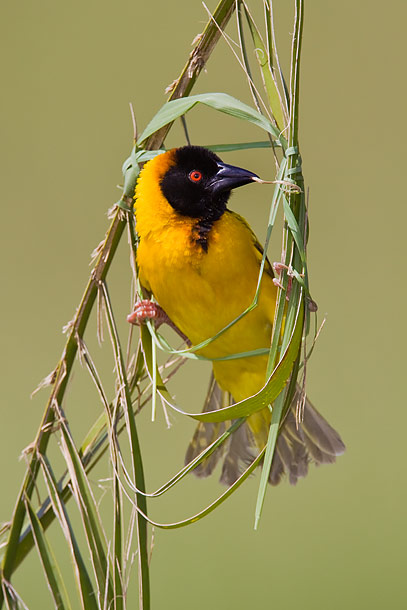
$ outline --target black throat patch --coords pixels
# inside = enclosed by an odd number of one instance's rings
[[[215,220],[203,219],[199,219],[194,228],[195,229],[194,234],[195,238],[194,239],[194,243],[202,248],[202,249],[206,254],[208,251],[208,242],[209,234],[211,230]]]
[[[193,236],[192,238],[195,244],[201,247],[204,252],[207,253],[209,245],[209,238],[210,232],[215,222],[220,219],[220,218],[226,210],[226,202],[223,205],[216,208],[208,209],[204,217],[199,218],[194,226]]]

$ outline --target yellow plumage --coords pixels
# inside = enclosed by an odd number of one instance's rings
[[[262,254],[255,246],[255,236],[243,218],[232,212],[226,211],[215,224],[209,235],[208,251],[204,252],[193,240],[196,219],[181,217],[164,198],[159,186],[160,179],[173,163],[173,152],[169,151],[146,165],[141,173],[136,190],[136,205],[137,230],[140,240],[137,256],[141,284],[153,293],[158,302],[170,318],[195,345],[213,336],[245,310],[252,302],[255,294]],[[276,288],[269,274],[265,272],[257,307],[199,353],[210,358],[269,347],[276,299]],[[219,385],[238,401],[259,391],[265,382],[267,355],[226,361],[213,362],[213,370]],[[256,414],[248,419],[256,438],[262,432],[258,443],[262,446],[267,437],[264,415],[269,422],[269,410],[261,415],[260,425],[255,425],[260,416]]]
[[[226,209],[211,225],[206,236],[207,242],[204,249],[199,241],[199,218],[181,213],[172,206],[164,195],[162,188],[162,180],[177,164],[177,149],[173,149],[148,162],[141,172],[136,189],[135,208],[137,233],[140,238],[137,256],[141,284],[150,291],[172,321],[195,345],[213,336],[239,315],[252,303],[257,284],[262,253],[255,236],[244,218]],[[257,307],[200,352],[209,359],[269,347],[276,299],[276,289],[271,268],[267,260]],[[213,362],[213,373],[220,387],[231,394],[236,402],[259,391],[265,383],[267,355]],[[262,448],[267,441],[270,413],[268,409],[248,417],[248,424],[257,447]],[[202,431],[210,427],[200,425],[195,445],[203,444]],[[304,449],[297,461],[303,460],[306,472],[308,455]],[[291,438],[289,443],[298,449],[301,440]],[[337,436],[321,416],[317,414],[328,428]],[[276,483],[284,469],[281,465]],[[338,453],[338,446],[333,454]]]

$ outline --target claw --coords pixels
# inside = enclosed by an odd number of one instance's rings
[[[144,299],[137,302],[132,313],[127,316],[127,321],[132,324],[136,325],[140,325],[150,320],[154,320],[157,329],[162,324],[166,324],[172,328],[189,346],[190,342],[188,338],[172,321],[160,305],[148,299]]]
[[[272,266],[277,275],[281,275],[282,271],[287,271],[288,280],[286,294],[286,299],[288,302],[292,287],[292,283],[294,275],[291,265],[288,266],[281,262],[272,262]],[[274,284],[282,289],[285,289],[279,280],[280,279],[274,278],[273,281]],[[298,275],[304,277],[303,273]]]
[[[283,290],[284,288],[280,281],[276,278],[272,278],[274,279],[272,280],[275,286],[276,286]]]
[[[289,271],[289,267],[283,263],[281,262],[274,262],[273,261],[272,266],[275,272],[279,275],[280,275],[283,270]]]
[[[149,320],[155,320],[157,326],[167,321],[168,317],[164,311],[159,305],[148,299],[144,299],[137,302],[133,312],[127,316],[127,321],[132,324],[139,325]]]
[[[291,267],[284,264],[280,262],[273,262],[272,266],[277,275],[280,275],[283,270],[286,270],[287,272],[288,279],[286,293],[286,299],[288,302],[292,287],[292,278],[293,276],[291,271]],[[278,278],[273,278],[273,284],[278,287],[284,291],[284,287]]]

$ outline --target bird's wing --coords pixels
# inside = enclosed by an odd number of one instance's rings
[[[262,258],[264,253],[264,249],[257,238],[250,226],[244,218],[235,212],[227,210],[234,218],[243,224],[248,232],[251,236],[256,257],[260,266]],[[272,278],[274,278],[274,274],[271,263],[266,256],[264,271]]]

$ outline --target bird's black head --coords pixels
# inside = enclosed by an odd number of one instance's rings
[[[247,170],[229,165],[223,163],[217,155],[205,148],[196,146],[187,146],[172,150],[176,162],[167,170],[160,183],[161,190],[167,200],[175,210],[184,215],[196,218],[209,218],[213,221],[219,218],[224,212],[232,189],[248,184],[258,176]]]

